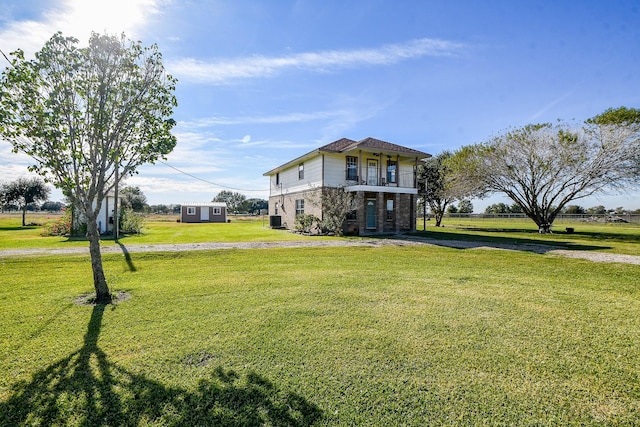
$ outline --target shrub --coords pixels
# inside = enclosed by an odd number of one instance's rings
[[[136,234],[140,234],[142,232],[142,228],[144,224],[144,217],[140,214],[135,212],[131,209],[128,208],[121,211],[120,220],[120,231],[124,233]]]
[[[62,216],[56,221],[52,223],[47,224],[44,230],[43,235],[48,236],[65,236],[71,234],[72,222],[72,210],[68,208],[62,208]]]
[[[294,227],[295,231],[301,233],[310,234],[314,228],[317,228],[316,224],[320,221],[317,217],[311,214],[297,214],[296,217]]]

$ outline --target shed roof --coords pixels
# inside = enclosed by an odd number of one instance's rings
[[[226,209],[226,203],[222,202],[185,202],[181,204],[181,206],[196,207],[225,207]]]

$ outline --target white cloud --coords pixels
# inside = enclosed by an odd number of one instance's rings
[[[55,32],[60,31],[66,36],[72,36],[78,38],[81,43],[86,43],[92,31],[102,33],[118,34],[123,32],[130,38],[134,40],[141,27],[153,15],[159,13],[159,5],[162,0],[65,0],[47,3],[49,7],[37,19],[14,21],[0,30],[0,48],[6,53],[21,48],[29,56],[40,49],[44,44]]]
[[[303,53],[278,57],[255,56],[214,62],[206,62],[192,58],[186,58],[179,61],[168,61],[166,65],[170,72],[182,79],[197,82],[213,84],[226,84],[238,79],[270,77],[292,69],[301,69],[322,72],[332,71],[337,69],[350,68],[371,65],[389,65],[405,60],[427,56],[446,56],[455,55],[463,49],[464,45],[444,40],[421,38],[398,44],[390,44],[374,49],[334,50]]]
[[[293,113],[277,115],[263,116],[243,116],[231,118],[227,117],[211,117],[190,121],[180,122],[180,125],[189,128],[196,128],[225,125],[239,125],[270,124],[299,123],[320,120],[332,119],[348,113],[349,112],[338,110],[332,110],[328,111],[321,111],[309,113]]]

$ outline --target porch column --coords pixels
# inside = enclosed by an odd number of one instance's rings
[[[415,232],[417,228],[416,221],[417,223],[417,200],[418,196],[416,195],[410,195],[409,201],[410,211],[410,216],[409,218],[410,222],[409,226],[411,232]]]
[[[366,202],[364,196],[364,191],[356,191],[356,199],[357,213],[356,211],[357,221],[358,235],[364,235],[366,232]]]
[[[384,199],[384,192],[378,192],[376,197],[377,201],[377,217],[376,232],[384,232],[384,226],[386,218],[386,207]]]
[[[394,211],[395,231],[396,233],[400,233],[401,229],[401,223],[403,219],[403,215],[402,211],[400,194],[396,193],[394,196]]]

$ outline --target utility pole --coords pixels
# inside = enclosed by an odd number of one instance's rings
[[[114,236],[116,242],[119,238],[119,191],[118,193],[119,187],[119,154],[116,150],[115,174],[115,181],[114,198],[115,196],[114,205]]]

